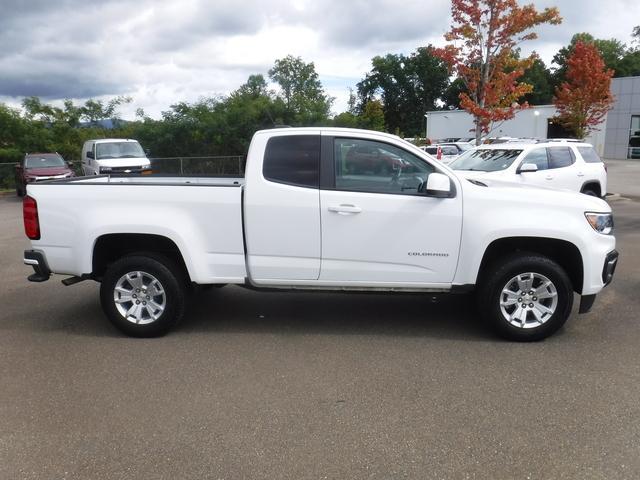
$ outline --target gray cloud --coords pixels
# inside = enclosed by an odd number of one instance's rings
[[[170,2],[150,0],[0,0],[0,97],[42,96],[48,100],[124,94],[131,94],[138,105],[156,113],[178,101],[190,101],[200,96],[226,93],[240,85],[252,73],[265,73],[276,59],[290,53],[315,63],[321,78],[331,78],[332,92],[340,92],[339,79],[344,78],[344,97],[354,78],[361,78],[369,68],[372,56],[393,52],[409,53],[419,46],[442,42],[442,35],[448,29],[450,3],[446,0],[271,0],[183,0]],[[558,4],[565,21],[561,27],[540,27],[540,39],[525,46],[523,50],[535,49],[544,54],[545,61],[576,32],[588,31],[601,38],[615,37],[627,42],[633,25],[640,19],[640,4],[635,0],[585,0],[577,4],[576,0],[534,0],[538,8]]]

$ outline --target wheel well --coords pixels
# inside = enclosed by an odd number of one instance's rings
[[[100,279],[110,264],[126,255],[134,253],[150,253],[159,254],[172,260],[178,267],[182,269],[186,277],[189,278],[188,271],[180,250],[174,242],[166,237],[150,234],[106,234],[97,239],[94,247],[92,261],[92,273],[95,278]]]
[[[481,263],[478,277],[481,277],[483,273],[502,257],[517,251],[524,251],[536,253],[544,255],[550,258],[560,265],[567,273],[572,283],[574,289],[577,293],[581,293],[583,284],[583,264],[582,257],[578,248],[570,242],[558,239],[534,237],[512,237],[495,240],[491,243],[486,250]]]
[[[601,195],[601,187],[599,183],[600,182],[587,182],[582,186],[581,191],[582,192],[586,191],[584,190],[589,190],[594,191],[599,198]]]

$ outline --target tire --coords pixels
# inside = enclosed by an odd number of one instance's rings
[[[586,195],[597,197],[598,197],[598,194],[594,191],[590,189],[587,189],[582,192],[582,193]]]
[[[562,327],[570,315],[573,303],[573,289],[570,279],[562,267],[549,258],[538,254],[526,252],[517,252],[486,268],[487,273],[482,280],[478,290],[478,305],[483,316],[497,334],[509,340],[526,342],[541,340],[553,334]]]
[[[127,335],[135,337],[153,337],[162,336],[178,324],[184,315],[185,305],[185,287],[184,276],[179,268],[167,258],[150,254],[136,254],[121,258],[108,267],[103,277],[100,289],[100,298],[103,311],[114,326]]]

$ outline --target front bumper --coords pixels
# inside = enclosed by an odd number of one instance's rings
[[[605,287],[611,283],[617,264],[619,254],[615,249],[606,255],[602,272],[602,280]],[[579,310],[580,314],[589,312],[592,307],[596,297],[595,293],[590,295],[582,295]]]
[[[602,272],[602,279],[605,287],[610,283],[611,283],[617,264],[619,253],[615,250],[614,250],[607,254]]]
[[[34,282],[43,282],[49,279],[51,275],[51,271],[48,266],[46,259],[43,253],[35,250],[25,250],[23,260],[24,264],[32,266],[35,272],[32,275],[28,276],[28,280]]]

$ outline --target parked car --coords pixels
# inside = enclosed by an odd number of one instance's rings
[[[589,311],[597,293],[611,281],[617,261],[611,207],[601,199],[566,191],[522,187],[505,182],[465,180],[421,150],[396,136],[372,131],[331,128],[292,128],[258,131],[251,140],[245,178],[126,177],[83,179],[61,182],[29,184],[23,207],[25,230],[33,248],[24,252],[24,262],[34,268],[30,281],[46,281],[53,273],[73,275],[63,281],[67,286],[89,278],[101,282],[100,299],[105,314],[117,328],[132,336],[158,336],[173,328],[184,314],[191,284],[235,284],[253,289],[363,291],[433,294],[476,291],[479,311],[504,337],[524,341],[541,339],[558,330],[570,316],[575,291],[582,296],[579,312]],[[380,149],[379,160],[388,154],[403,159],[403,168],[383,176],[375,166],[362,175],[352,175],[341,167],[351,148]]]
[[[558,189],[567,189],[602,198],[606,195],[607,179],[606,166],[599,157],[593,146],[587,143],[567,142],[545,142],[547,143],[525,144],[509,143],[482,145],[458,157],[450,166],[460,177],[467,178],[486,179],[491,178],[505,180],[522,184],[550,187]]]
[[[85,175],[114,174],[126,174],[133,173],[144,174],[151,173],[151,165],[146,153],[136,140],[128,139],[94,139],[85,142],[82,149],[82,167]]]
[[[456,159],[459,155],[460,151],[455,145],[447,144],[436,144],[423,147],[422,148],[425,152],[446,164],[447,164]]]
[[[33,153],[25,155],[22,161],[15,166],[15,178],[16,192],[17,196],[23,196],[26,192],[26,185],[29,183],[57,179],[67,178],[75,176],[73,171],[63,157],[57,153]]]
[[[342,148],[346,150],[344,165],[347,173],[360,174],[369,172],[387,174],[401,167],[403,163],[399,157],[387,151],[374,146],[362,145],[346,145]]]

